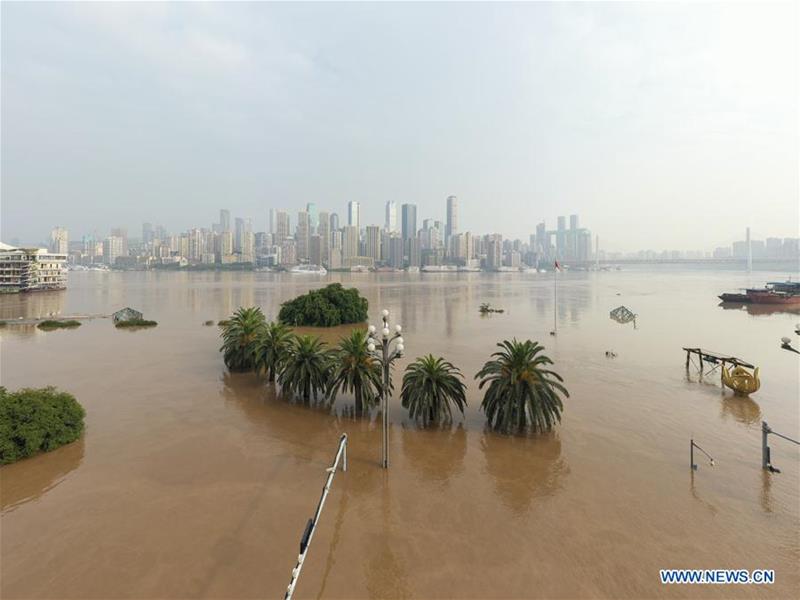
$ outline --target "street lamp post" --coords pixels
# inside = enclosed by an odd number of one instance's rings
[[[383,384],[381,392],[382,420],[383,429],[382,442],[382,465],[384,469],[388,469],[388,406],[391,382],[391,365],[397,358],[402,357],[404,350],[404,341],[401,335],[402,328],[399,324],[395,325],[393,334],[390,329],[388,321],[389,311],[385,309],[382,312],[382,327],[380,333],[380,341],[376,343],[377,331],[374,325],[369,326],[368,350],[381,364],[383,376]]]

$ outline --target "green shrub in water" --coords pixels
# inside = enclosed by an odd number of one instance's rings
[[[118,328],[124,328],[153,327],[157,325],[156,321],[141,319],[129,319],[131,320],[120,321],[114,325]]]
[[[49,387],[37,389],[25,388],[10,393],[4,387],[0,387],[0,464],[7,464],[33,455],[39,452],[47,452],[74,441],[79,438],[84,429],[84,409],[71,394]]]
[[[76,320],[68,320],[64,321],[54,320],[47,320],[40,322],[37,326],[39,329],[47,331],[64,328],[75,328],[80,326],[82,324]]]

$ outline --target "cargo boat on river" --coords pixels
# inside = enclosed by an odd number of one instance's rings
[[[744,293],[724,293],[718,296],[722,302],[735,303],[772,304],[784,305],[789,304],[800,304],[800,282],[768,282],[764,288],[747,288]]]

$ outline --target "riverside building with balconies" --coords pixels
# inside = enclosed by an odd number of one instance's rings
[[[55,253],[43,248],[18,248],[0,243],[0,293],[15,293],[32,291],[65,289],[67,280],[67,254],[61,253]]]

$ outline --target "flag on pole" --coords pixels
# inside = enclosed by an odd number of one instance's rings
[[[556,260],[554,264],[555,271],[556,270],[560,272],[562,270],[560,265],[558,261]]]

